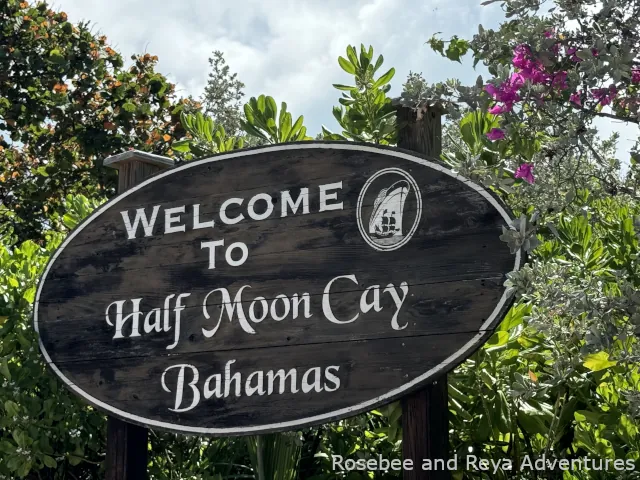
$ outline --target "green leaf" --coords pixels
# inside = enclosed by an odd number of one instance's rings
[[[49,60],[53,62],[54,63],[59,64],[64,63],[65,59],[64,55],[63,55],[59,49],[54,49],[49,52]]]
[[[269,118],[275,118],[277,110],[277,106],[275,101],[272,96],[267,96],[265,102],[265,116]],[[286,109],[286,105],[283,101],[282,103],[283,109]]]
[[[122,105],[122,109],[126,111],[126,112],[133,113],[136,111],[136,107],[134,103],[128,102],[127,102]]]
[[[299,116],[295,123],[291,129],[291,137],[294,137],[299,134],[299,133],[303,126],[304,118],[303,116]]]
[[[523,303],[520,303],[511,308],[500,325],[499,330],[507,332],[519,325],[523,323],[524,316],[529,314],[531,310],[531,305]]]
[[[28,442],[28,438],[26,434],[26,433],[19,429],[15,429],[12,433],[12,436],[14,440],[18,446],[24,448],[27,446]],[[6,407],[6,401],[5,403],[5,409]]]
[[[350,45],[349,45],[346,50],[348,60],[351,62],[354,67],[357,67],[359,64],[357,53],[354,47]]]
[[[378,88],[388,83],[394,77],[395,73],[395,68],[392,68],[384,74],[377,80],[375,82],[372,87],[373,89]]]
[[[173,143],[171,147],[174,151],[182,153],[186,153],[190,151],[191,140],[187,139],[186,140],[182,140],[176,141]]]
[[[470,46],[466,40],[459,39],[454,36],[450,42],[445,53],[446,57],[451,60],[456,61],[460,63],[460,58],[466,54]]]
[[[44,465],[49,468],[55,468],[57,467],[57,463],[55,460],[55,459],[48,455],[44,455],[43,460]]]
[[[350,62],[344,58],[339,56],[338,60],[339,64],[344,71],[350,74],[355,74],[356,70],[355,66]]]
[[[609,353],[602,351],[597,353],[587,355],[583,364],[586,368],[592,371],[600,371],[615,365],[618,363],[615,361],[609,361]]]
[[[247,122],[253,125],[255,124],[255,117],[254,115],[252,106],[248,103],[244,105],[243,110],[244,108],[245,117],[247,120]]]
[[[27,302],[32,303],[33,303],[35,299],[36,287],[32,286],[24,292],[23,297]]]
[[[490,338],[487,342],[485,347],[488,351],[502,347],[508,342],[509,338],[509,333],[505,331],[496,331]]]
[[[245,132],[249,134],[250,135],[257,137],[263,140],[268,141],[268,138],[259,130],[251,124],[247,122],[241,122],[241,126]]]
[[[260,95],[257,100],[257,110],[261,113],[265,114],[266,104],[266,99],[265,95]]]
[[[8,417],[12,417],[17,416],[20,410],[18,404],[10,400],[8,400],[4,402],[4,407]]]
[[[379,56],[374,66],[374,73],[378,70],[383,63],[384,62],[384,58],[383,55],[379,55]]]
[[[427,42],[434,51],[441,54],[442,55],[444,55],[444,45],[445,45],[444,41],[433,36],[428,42]]]
[[[574,419],[578,422],[584,422],[589,423],[594,426],[597,426],[602,423],[602,419],[603,415],[599,413],[586,410],[578,410],[574,412]]]
[[[280,141],[285,143],[289,139],[292,132],[292,117],[290,113],[286,112],[281,122],[280,127]]]
[[[0,372],[7,380],[11,380],[11,374],[8,365],[8,360],[5,356],[0,364]]]

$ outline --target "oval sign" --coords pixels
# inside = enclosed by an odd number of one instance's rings
[[[158,174],[101,206],[70,234],[49,262],[37,291],[34,322],[46,360],[68,387],[98,408],[129,422],[186,433],[229,435],[285,430],[328,422],[369,410],[409,393],[455,367],[486,341],[511,304],[503,285],[505,274],[520,267],[521,253],[512,254],[498,236],[511,219],[504,206],[489,192],[436,162],[395,149],[348,143],[306,142],[244,150],[195,161]]]

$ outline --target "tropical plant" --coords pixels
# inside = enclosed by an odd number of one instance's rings
[[[212,119],[214,123],[221,126],[228,135],[239,136],[242,132],[241,127],[242,111],[241,107],[245,84],[238,79],[237,73],[230,73],[230,67],[226,63],[223,52],[217,50],[213,52],[213,57],[208,59],[211,70],[202,96],[203,112]]]
[[[209,154],[226,152],[243,147],[243,138],[228,137],[222,125],[214,123],[213,119],[199,112],[188,114],[182,112],[181,117],[182,125],[186,132],[186,137],[173,143],[172,150],[179,154],[185,154],[183,159],[188,160]]]
[[[7,232],[0,239],[0,326],[0,394],[2,413],[0,417],[0,478],[21,478],[64,479],[99,474],[103,448],[105,427],[104,416],[84,404],[63,386],[59,380],[49,371],[39,351],[37,334],[32,327],[31,318],[37,282],[49,257],[65,236],[62,232],[48,232],[43,247],[30,240],[19,242]],[[93,204],[83,197],[68,195],[65,199],[66,221],[70,228],[91,209]]]
[[[291,113],[287,111],[287,104],[282,101],[279,115],[275,100],[271,96],[260,95],[257,99],[253,96],[244,107],[245,119],[241,121],[241,126],[248,134],[270,144],[311,140],[313,138],[306,136],[306,128],[303,124],[304,120],[304,116],[299,116],[295,122],[292,122],[292,117]]]
[[[395,110],[387,94],[391,87],[389,83],[395,74],[395,69],[391,68],[376,79],[375,75],[383,64],[384,58],[380,54],[375,61],[373,47],[366,48],[361,44],[359,57],[354,46],[349,45],[346,50],[347,58],[339,57],[338,62],[341,68],[347,73],[354,76],[355,86],[334,84],[333,87],[344,92],[339,100],[341,106],[333,107],[333,115],[343,130],[342,134],[333,133],[323,126],[324,138],[330,140],[353,140],[378,144],[395,144],[396,129],[395,122]]]
[[[33,3],[16,0],[1,0],[0,5],[0,130],[10,136],[0,139],[0,202],[15,214],[1,219],[0,227],[11,227],[20,240],[44,240],[44,232],[52,226],[43,220],[53,212],[60,216],[64,214],[63,203],[68,192],[102,196],[115,194],[115,171],[101,167],[102,158],[133,147],[166,155],[175,134],[179,136],[179,111],[193,108],[191,104],[176,101],[174,85],[154,70],[158,58],[150,54],[134,55],[130,66],[125,66],[122,56],[108,45],[106,37],[94,34],[87,23],[69,23],[66,13],[52,10],[46,2]]]
[[[566,156],[584,157],[586,153],[598,158],[599,163],[606,164],[609,159],[601,157],[596,145],[593,120],[598,117],[619,120],[632,124],[639,123],[640,61],[637,51],[640,34],[637,4],[615,0],[597,3],[562,0],[541,3],[533,0],[489,0],[482,5],[499,3],[508,18],[495,30],[478,25],[478,32],[470,41],[454,36],[448,43],[435,36],[428,41],[434,50],[454,60],[471,51],[474,66],[483,62],[492,77],[487,82],[479,77],[474,85],[466,86],[454,79],[428,86],[415,75],[403,95],[405,103],[410,105],[426,100],[443,102],[453,116],[464,106],[498,115],[499,125],[487,135],[492,142],[511,140],[529,143],[544,133],[544,142],[535,154],[526,149],[514,150],[511,157],[500,160],[525,166],[526,174],[546,158],[560,164]],[[635,148],[630,156],[638,156]]]

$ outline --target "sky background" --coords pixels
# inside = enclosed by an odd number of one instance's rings
[[[109,43],[127,59],[133,54],[148,53],[159,56],[158,70],[176,84],[179,95],[201,97],[210,69],[208,60],[214,50],[221,50],[230,68],[245,85],[245,99],[262,94],[271,95],[277,102],[286,101],[294,117],[302,114],[310,136],[315,136],[324,124],[331,130],[339,130],[330,110],[341,94],[332,87],[332,83],[349,83],[350,78],[338,65],[337,56],[344,55],[347,44],[373,46],[375,54],[383,54],[385,61],[380,73],[391,67],[396,69],[390,96],[398,96],[410,71],[422,73],[429,83],[456,77],[469,85],[479,74],[487,75],[481,67],[474,71],[470,57],[460,65],[434,54],[425,42],[437,31],[446,39],[455,34],[463,38],[471,38],[480,23],[486,28],[496,28],[504,17],[498,5],[480,6],[480,0],[153,0],[57,0],[53,6],[66,12],[72,22],[90,21],[94,31],[107,35]],[[597,124],[603,136],[617,130],[621,135],[617,157],[626,162],[638,131],[637,127],[601,118]]]

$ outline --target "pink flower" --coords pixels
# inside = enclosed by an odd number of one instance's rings
[[[533,174],[534,165],[530,163],[524,163],[519,166],[515,173],[515,178],[520,178],[531,184],[533,184],[535,181]]]
[[[552,29],[544,32],[544,36],[547,38],[551,38],[554,34],[554,29]]]
[[[529,64],[529,59],[531,55],[531,51],[529,47],[523,44],[520,44],[514,48],[514,56],[512,61],[513,65],[521,69],[527,68]]]
[[[592,47],[591,52],[594,57],[598,57],[599,53],[597,49]]]
[[[497,104],[492,107],[488,109],[488,113],[495,115],[498,115],[512,110],[512,104],[505,104],[501,105]]]
[[[498,90],[494,84],[489,83],[484,87],[485,91],[495,98],[497,96],[498,92]]]
[[[510,78],[508,84],[513,88],[519,88],[523,86],[526,80],[526,78],[520,73],[513,73]]]
[[[640,83],[640,69],[633,69],[632,71],[632,75],[631,82],[635,84]]]
[[[569,100],[576,105],[580,107],[581,105],[582,107],[580,92],[576,92],[571,94]]]
[[[553,77],[552,82],[552,86],[557,88],[563,90],[567,88],[567,72],[565,71],[558,71]]]
[[[505,138],[505,132],[501,129],[497,128],[493,128],[491,131],[486,134],[487,138],[492,141],[501,140]]]
[[[544,66],[538,59],[534,58],[532,51],[528,46],[522,44],[515,47],[514,52],[514,56],[512,62],[514,66],[520,69],[519,75],[524,80],[528,79],[535,83],[543,83],[548,80],[548,76],[544,71]]]
[[[520,96],[518,95],[518,91],[524,83],[524,77],[518,73],[515,73],[511,75],[510,79],[497,86],[489,83],[485,87],[485,91],[491,95],[497,102],[502,102],[506,104],[507,111],[511,110],[514,103],[520,100]]]
[[[575,53],[577,52],[577,48],[571,47],[567,48],[566,49],[566,55],[571,57],[571,60],[577,63],[582,62],[582,59],[578,57]]]
[[[600,88],[591,90],[591,95],[603,106],[609,105],[617,94],[617,88],[613,84],[606,88]]]

